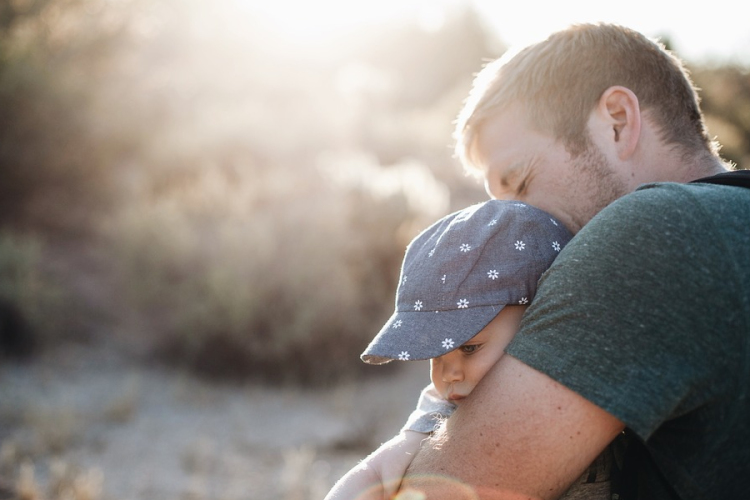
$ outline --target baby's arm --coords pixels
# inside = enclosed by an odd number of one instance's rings
[[[325,500],[389,500],[398,490],[402,478],[424,439],[437,427],[442,420],[451,414],[455,406],[441,398],[431,383],[421,393],[416,410],[410,416],[399,434],[381,446],[341,478],[327,495]]]
[[[337,482],[325,498],[325,500],[388,500],[397,492],[404,474],[421,445],[422,440],[428,437],[422,433],[408,430],[404,430],[396,436],[382,445],[352,469]]]

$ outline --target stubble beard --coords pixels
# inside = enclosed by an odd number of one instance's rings
[[[586,151],[573,161],[578,174],[576,177],[577,185],[579,209],[576,213],[574,222],[581,228],[600,211],[611,203],[629,192],[629,187],[596,145],[590,144]]]

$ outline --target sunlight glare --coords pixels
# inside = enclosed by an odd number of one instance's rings
[[[659,3],[648,0],[632,0],[625,8],[619,4],[589,0],[570,0],[566,2],[530,1],[510,4],[489,0],[470,0],[482,17],[504,42],[512,46],[524,46],[546,38],[551,32],[566,28],[569,24],[601,21],[621,24],[637,30],[652,38],[668,37],[680,56],[696,61],[714,61],[718,59],[734,59],[750,63],[750,37],[746,25],[747,9],[733,0],[713,0],[710,9],[697,8],[676,0],[665,0]]]
[[[238,4],[252,13],[259,15],[285,36],[299,42],[313,42],[330,39],[346,33],[386,23],[414,20],[424,31],[436,31],[442,27],[446,16],[445,9],[450,6],[460,4],[462,0],[381,0],[377,2],[358,0],[320,0],[316,2],[308,2],[300,0],[276,0],[272,1],[252,0],[236,0]]]

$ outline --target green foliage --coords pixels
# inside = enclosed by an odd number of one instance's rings
[[[39,276],[39,261],[41,253],[41,243],[37,240],[10,234],[0,234],[0,297],[20,303],[32,305],[41,287]]]
[[[65,310],[62,293],[59,287],[43,268],[43,243],[37,238],[4,232],[0,232],[0,300],[7,306],[18,312],[23,323],[14,326],[19,331],[5,332],[9,339],[13,336],[12,342],[24,343],[47,344],[55,341],[60,335],[60,329],[64,322]]]

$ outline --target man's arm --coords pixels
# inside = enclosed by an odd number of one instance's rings
[[[428,500],[447,499],[453,500],[476,498],[497,500],[554,499],[561,495],[624,427],[621,421],[577,394],[509,355],[504,355],[447,422],[444,430],[425,443],[410,467],[402,485],[402,492],[416,489],[424,492]]]

